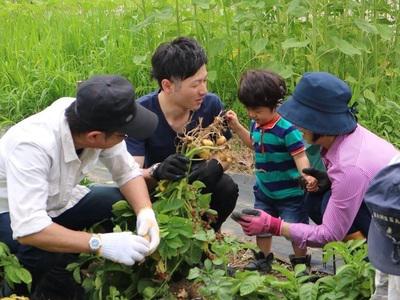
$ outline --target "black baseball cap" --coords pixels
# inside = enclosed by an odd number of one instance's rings
[[[114,75],[105,75],[101,76],[95,76],[83,82],[79,85],[75,102],[73,103],[75,112],[78,118],[87,125],[97,130],[110,132],[115,131],[120,132],[137,139],[144,139],[150,136],[156,128],[158,123],[158,118],[156,114],[135,102],[135,93],[132,84],[126,79],[120,76]]]
[[[364,200],[371,213],[372,218],[368,235],[368,257],[373,266],[385,273],[395,275],[400,275],[400,163],[395,163],[384,168],[374,177],[365,195]]]

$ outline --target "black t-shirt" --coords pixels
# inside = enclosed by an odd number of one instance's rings
[[[170,127],[161,109],[158,98],[158,91],[144,96],[136,100],[143,106],[157,114],[159,121],[157,128],[151,137],[144,140],[140,140],[129,138],[126,141],[128,152],[134,156],[144,156],[144,169],[158,162],[161,162],[170,155],[176,152],[176,147],[179,140],[177,137],[177,133]],[[214,117],[220,114],[223,109],[223,105],[219,97],[209,92],[205,97],[199,109],[193,112],[190,123],[189,123],[186,128],[188,132],[199,124],[199,118],[203,118],[202,126],[206,127],[214,121]],[[228,138],[232,137],[230,131],[223,134]]]

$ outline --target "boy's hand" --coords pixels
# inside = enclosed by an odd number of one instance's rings
[[[236,113],[234,111],[230,110],[228,110],[224,115],[230,128],[234,131],[238,128],[240,124]]]
[[[318,182],[317,186],[318,186],[317,192],[319,192],[323,193],[330,189],[331,187],[331,182],[326,172],[325,171],[321,171],[314,168],[305,168],[301,171],[306,175],[308,175],[314,177]]]
[[[309,192],[317,192],[319,188],[318,187],[318,180],[315,178],[311,176],[307,175],[303,175],[305,185],[305,189]]]

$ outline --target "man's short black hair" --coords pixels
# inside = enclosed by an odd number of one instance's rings
[[[238,92],[238,97],[241,103],[247,107],[267,107],[271,109],[275,109],[279,103],[284,97],[287,91],[284,79],[276,73],[266,70],[249,70],[241,75]]]
[[[152,62],[152,68],[151,75],[158,83],[160,87],[162,79],[174,80],[172,79],[183,80],[194,75],[203,65],[207,64],[207,57],[203,48],[194,39],[186,37],[179,37],[171,41],[160,45],[156,50],[152,57],[151,64]]]
[[[89,125],[79,118],[74,107],[76,106],[72,105],[71,105],[65,110],[65,114],[71,133],[76,134],[83,133],[91,131],[99,130],[98,128],[93,126]]]

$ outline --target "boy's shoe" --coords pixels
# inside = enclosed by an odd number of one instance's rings
[[[306,271],[302,275],[309,275],[311,270],[311,255],[308,255],[296,257],[295,255],[289,255],[289,259],[291,264],[293,268],[294,269],[296,265],[301,264],[305,264],[306,266]]]
[[[274,258],[273,253],[269,253],[266,257],[263,252],[257,252],[259,253],[254,253],[254,260],[248,263],[244,268],[246,270],[255,271],[259,271],[265,273],[269,273],[272,269],[272,263]]]

